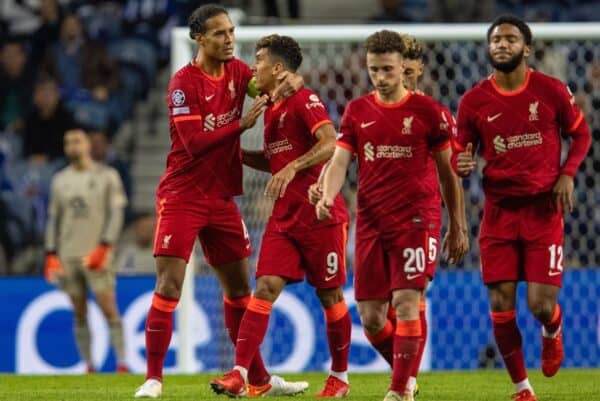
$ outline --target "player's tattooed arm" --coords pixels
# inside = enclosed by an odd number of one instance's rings
[[[242,148],[242,163],[254,169],[261,171],[270,172],[270,167],[269,162],[264,152],[260,150],[250,150]]]
[[[331,218],[331,213],[330,211],[333,206],[334,200],[341,189],[345,180],[348,167],[353,157],[353,153],[344,148],[338,146],[335,150],[324,176],[323,183],[323,194],[316,206],[316,210],[317,218],[320,220]]]
[[[468,251],[469,247],[467,234],[464,198],[464,193],[459,178],[454,174],[451,164],[451,151],[450,148],[434,153],[435,160],[441,188],[441,194],[448,213],[449,221],[449,228],[444,238],[442,248],[446,256],[449,263],[457,263],[462,260]]]
[[[268,183],[265,190],[265,195],[272,198],[283,197],[288,184],[292,181],[298,171],[308,168],[331,158],[335,149],[336,131],[331,123],[327,123],[318,128],[314,134],[318,141],[313,147],[304,154],[291,162],[273,176]]]
[[[294,94],[304,86],[304,80],[301,74],[294,73],[287,71],[282,71],[277,78],[279,83],[275,89],[272,94],[272,101],[276,103],[281,100]]]

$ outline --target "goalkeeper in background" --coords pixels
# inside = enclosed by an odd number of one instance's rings
[[[47,251],[45,270],[45,276],[48,281],[58,285],[70,298],[75,315],[74,334],[80,355],[86,362],[88,373],[95,371],[91,357],[90,332],[87,320],[87,297],[88,287],[92,290],[110,328],[110,335],[116,354],[118,372],[127,372],[122,325],[115,298],[115,274],[112,268],[112,245],[118,239],[123,223],[124,209],[127,203],[122,184],[117,171],[110,167],[93,161],[90,154],[90,141],[85,131],[81,129],[74,129],[66,132],[64,136],[64,152],[69,161],[69,165],[57,173],[52,180],[45,247]]]

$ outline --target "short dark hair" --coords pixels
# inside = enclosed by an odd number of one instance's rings
[[[273,56],[281,59],[288,70],[295,72],[301,64],[303,59],[302,51],[298,43],[292,38],[288,36],[282,36],[277,34],[273,34],[261,38],[256,44],[256,51],[263,49],[268,49],[269,53]]]
[[[404,57],[405,49],[404,42],[400,34],[394,31],[386,30],[381,30],[369,36],[366,40],[365,46],[367,53],[372,53],[379,54],[391,52],[397,52]]]
[[[202,35],[206,33],[206,24],[207,20],[218,15],[223,14],[229,15],[226,9],[221,6],[216,4],[210,3],[199,7],[192,13],[188,19],[188,25],[190,29],[189,35],[191,39],[195,40],[195,35],[200,34]]]
[[[532,33],[530,27],[523,20],[516,16],[511,14],[505,14],[496,18],[488,29],[487,34],[487,41],[489,42],[491,34],[494,28],[500,25],[505,24],[509,24],[514,26],[518,28],[522,35],[527,46],[530,46],[532,42]]]
[[[404,53],[404,57],[411,60],[423,60],[423,47],[421,43],[414,37],[410,35],[406,34],[400,34],[401,37],[404,43],[404,47],[405,49]]]

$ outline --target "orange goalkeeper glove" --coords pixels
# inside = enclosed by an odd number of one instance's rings
[[[63,275],[64,273],[63,267],[55,253],[47,253],[44,270],[44,276],[47,281],[54,284],[58,281],[59,276]]]
[[[104,269],[107,257],[111,248],[108,244],[100,244],[90,253],[83,259],[83,263],[86,268],[93,270],[100,270]]]

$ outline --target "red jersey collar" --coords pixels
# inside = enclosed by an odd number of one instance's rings
[[[495,81],[493,74],[490,76],[489,80],[491,84],[495,91],[497,91],[500,95],[507,96],[514,96],[519,94],[523,92],[527,87],[529,83],[531,74],[531,70],[532,69],[528,68],[526,73],[526,77],[524,82],[521,87],[514,90],[510,91],[505,90],[499,87]]]

